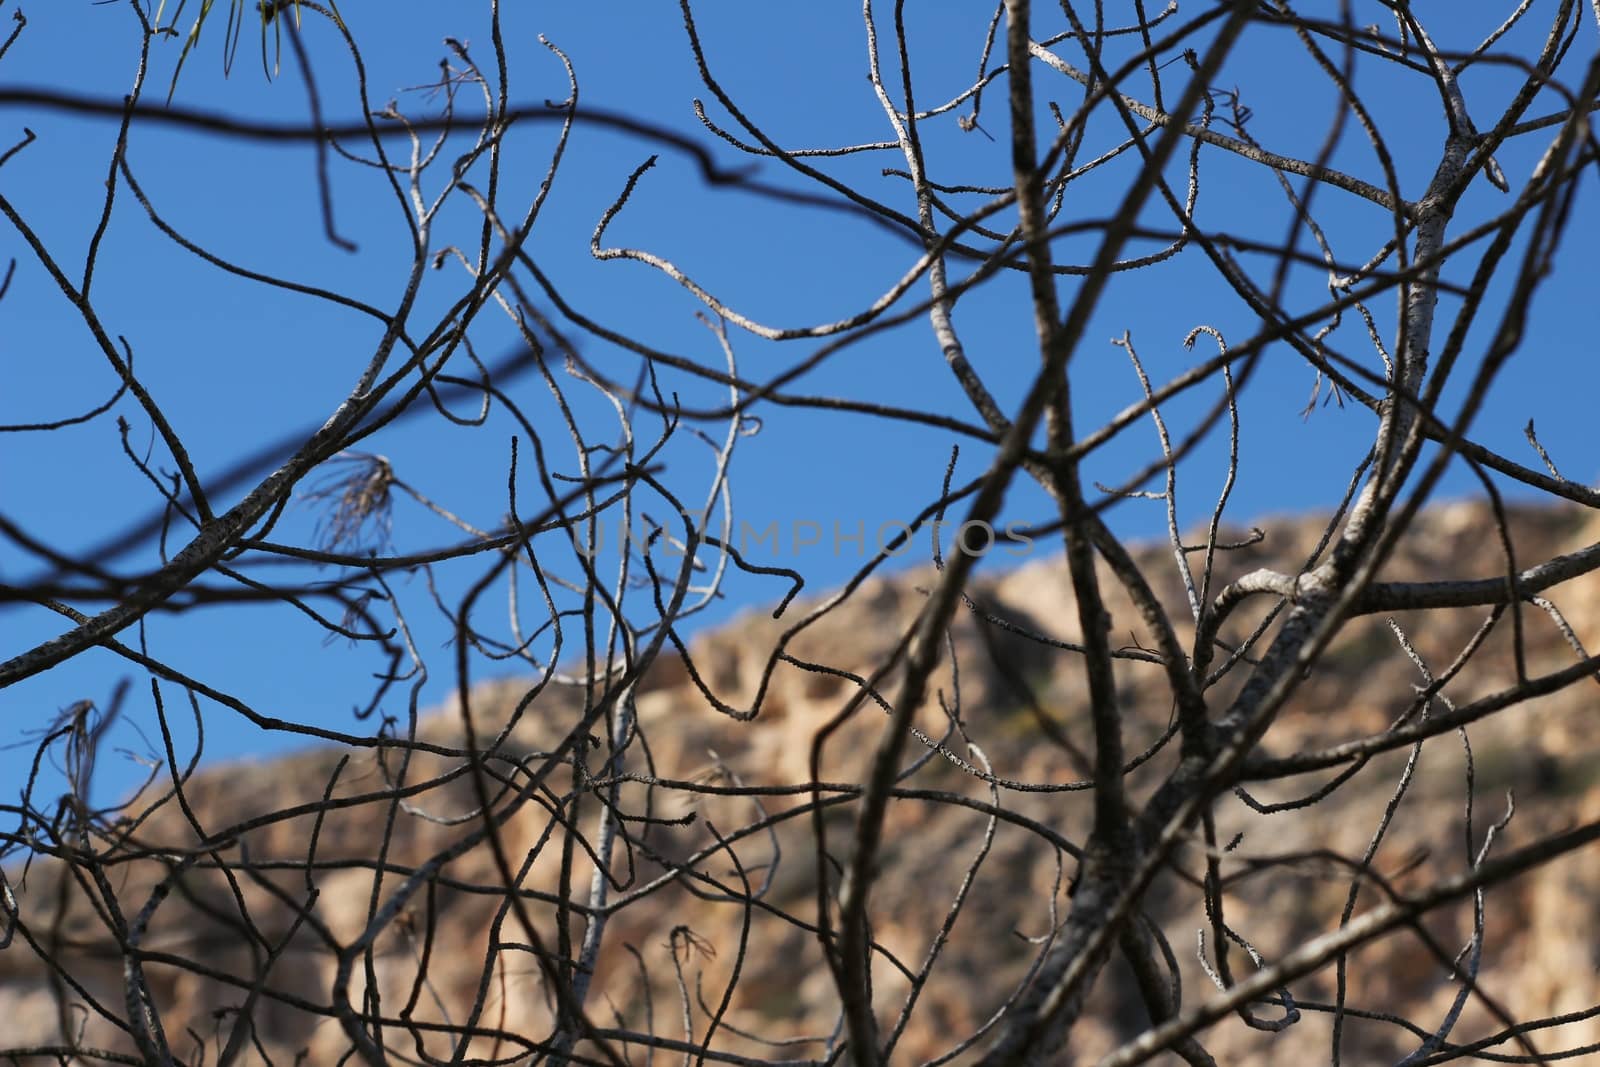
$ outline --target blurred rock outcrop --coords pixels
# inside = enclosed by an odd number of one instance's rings
[[[481,830],[480,787],[500,812],[584,711],[582,692],[552,684],[519,712],[529,682],[503,678],[426,717],[417,736],[435,751],[317,749],[203,770],[174,798],[85,842],[106,858],[96,886],[43,861],[9,874],[22,919],[0,960],[0,1048],[78,1045],[131,1051],[129,1037],[81,1005],[91,998],[125,1019],[125,955],[107,929],[135,930],[140,963],[168,1042],[183,1062],[212,1064],[247,1017],[236,1063],[336,1064],[351,1046],[338,1005],[376,1006],[392,1028],[424,1022],[416,1054],[448,1059],[462,1049],[446,1031],[470,1019],[478,1034],[461,1055],[476,1063],[513,1055],[509,1033],[542,1040],[557,1010],[541,968],[578,956],[589,920],[557,899],[588,900],[600,807],[569,760],[555,766],[497,828],[500,854],[523,890],[512,908],[494,848],[460,845]],[[738,969],[714,1047],[758,1060],[824,1060],[837,1026],[837,996],[815,934],[818,866],[810,788],[815,760],[830,864],[846,862],[855,810],[848,787],[861,781],[887,717],[871,698],[816,744],[905,632],[937,574],[923,568],[867,581],[767,667],[784,632],[821,601],[795,603],[779,620],[757,611],[691,642],[689,663],[664,655],[635,690],[639,735],[619,797],[627,839],[613,854],[605,933],[586,1007],[595,1026],[697,1042]],[[912,795],[891,801],[872,908],[875,994],[886,1036],[915,984],[920,992],[890,1062],[923,1063],[981,1028],[1025,977],[1043,939],[1066,914],[1075,861],[1024,825],[1032,819],[1081,844],[1089,823],[1089,793],[1046,789],[1084,778],[1090,749],[1082,667],[1070,651],[1031,639],[1077,640],[1069,581],[1059,558],[981,569],[916,726],[969,766],[992,765],[998,790],[913,740],[902,787],[997,802],[1018,820],[991,824],[982,810]],[[1428,742],[1375,757],[1324,801],[1265,814],[1255,809],[1313,796],[1334,771],[1263,783],[1214,805],[1230,924],[1267,963],[1340,923],[1353,875],[1327,854],[1359,860],[1392,810],[1370,868],[1402,890],[1467,870],[1490,828],[1509,813],[1491,855],[1600,815],[1600,747],[1594,682],[1585,680]],[[1572,854],[1487,893],[1477,989],[1448,1038],[1458,1045],[1503,1029],[1497,1009],[1519,1020],[1579,1014],[1528,1036],[1545,1053],[1600,1042],[1600,849]],[[1423,678],[1396,633],[1435,677],[1444,674],[1490,613],[1476,608],[1356,618],[1344,629],[1262,743],[1276,757],[1382,732],[1411,705]],[[1345,1063],[1397,1062],[1446,1017],[1462,983],[1412,932],[1400,932],[1350,954],[1346,970]],[[1515,683],[1519,669],[1537,677],[1600,645],[1600,578],[1585,575],[1546,592],[1571,632],[1535,604],[1505,615],[1434,703],[1461,706]],[[1386,581],[1505,574],[1506,557],[1485,509],[1458,503],[1424,513],[1385,570]],[[1274,1034],[1229,1017],[1200,1036],[1217,1061],[1230,1067],[1328,1061],[1336,974],[1331,966],[1293,985],[1300,1022]],[[1217,955],[1198,888],[1203,853],[1190,847],[1150,893],[1145,914],[1171,945],[1186,1006],[1216,994],[1196,954]],[[1070,1049],[1070,1062],[1091,1063],[1150,1024],[1128,967],[1116,961],[1103,974]],[[1130,755],[1150,749],[1167,734],[1173,708],[1156,662],[1119,658],[1116,678]],[[1258,566],[1295,574],[1322,535],[1317,520],[1263,522],[1265,540],[1218,555],[1211,590]],[[1572,510],[1516,510],[1510,516],[1518,567],[1600,541],[1600,520]],[[1171,613],[1190,618],[1169,546],[1149,546],[1136,555]],[[460,750],[466,711],[480,740],[517,716],[503,753],[477,782]],[[1103,573],[1116,641],[1131,651],[1155,646],[1110,572]],[[1452,954],[1467,944],[1474,923],[1471,899],[1429,915],[1424,927]],[[1174,741],[1129,774],[1132,799],[1145,799],[1176,760]],[[970,873],[971,883],[929,979],[913,981]],[[579,755],[588,775],[605,775],[604,723]],[[1232,621],[1223,637],[1241,641],[1270,604]],[[759,713],[747,722],[711,705],[689,668],[722,704]],[[1235,978],[1254,970],[1244,949],[1229,946]],[[1382,898],[1370,882],[1353,899],[1357,914]],[[502,946],[497,967],[482,966],[492,938]],[[1234,684],[1225,679],[1210,695],[1222,707]],[[1254,861],[1299,855],[1250,874]],[[877,686],[892,701],[897,673]],[[105,913],[108,890],[123,914]]]

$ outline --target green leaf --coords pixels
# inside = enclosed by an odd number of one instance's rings
[[[297,27],[301,17],[301,0],[258,0],[255,5],[261,21],[261,43],[263,70],[269,80],[277,76],[281,54],[281,25],[277,17],[292,6]],[[223,61],[224,77],[230,76],[245,20],[244,15],[247,0],[229,0],[229,9],[223,44]],[[203,27],[213,10],[216,0],[203,0],[187,32],[169,87],[168,98],[170,102],[187,59],[199,41]],[[160,0],[153,22],[158,31],[177,36],[176,26],[182,17],[189,0],[179,0],[167,28],[162,30],[162,18],[167,0]],[[327,14],[337,23],[343,24],[336,3],[329,0]],[[272,59],[268,61],[268,34],[270,26],[272,37]]]

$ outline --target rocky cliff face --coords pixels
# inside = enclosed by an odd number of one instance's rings
[[[553,684],[521,708],[531,683],[513,678],[484,685],[419,724],[426,751],[324,749],[204,770],[158,804],[154,787],[119,823],[52,843],[99,857],[70,873],[46,859],[8,873],[21,915],[0,961],[0,1047],[134,1049],[132,1037],[109,1020],[146,1012],[128,993],[134,960],[169,1045],[182,1063],[213,1063],[232,1042],[236,1062],[335,1064],[351,1050],[358,1013],[388,1020],[365,1035],[407,1056],[497,1062],[548,1036],[589,930],[606,921],[587,975],[586,1014],[615,1050],[642,1064],[649,1034],[663,1056],[711,1037],[718,1053],[761,1061],[825,1061],[839,1039],[837,994],[815,932],[819,870],[832,886],[850,851],[856,792],[887,717],[871,698],[840,717],[923,603],[930,570],[871,580],[772,659],[784,631],[813,605],[793,605],[780,620],[754,612],[655,665],[635,690],[636,734],[610,809],[621,812],[603,895],[590,890],[606,833],[604,725],[575,759],[546,760],[586,707],[582,691]],[[1093,801],[1082,788],[1091,747],[1082,669],[1075,654],[1020,636],[1023,630],[1069,644],[1078,638],[1064,564],[1046,559],[974,582],[972,607],[954,629],[888,817],[872,908],[873,990],[884,1037],[903,1024],[889,1061],[921,1064],[985,1029],[1063,919]],[[1215,802],[1213,831],[1235,980],[1340,925],[1341,917],[1470,869],[1493,826],[1491,857],[1600,815],[1594,681],[1585,681],[1367,762],[1259,783]],[[1449,957],[1472,940],[1476,904],[1471,895],[1290,985],[1299,1021],[1274,1031],[1282,1003],[1226,1017],[1201,1035],[1218,1064],[1326,1062],[1342,972],[1344,1063],[1393,1062],[1418,1048],[1465,994],[1452,1045],[1496,1034],[1512,1021],[1572,1015],[1527,1037],[1545,1053],[1600,1041],[1600,849],[1587,849],[1492,888],[1482,899],[1482,941],[1453,969],[1428,948],[1424,933]],[[1600,579],[1582,576],[1547,593],[1565,624],[1536,604],[1502,615],[1464,666],[1449,673],[1491,613],[1485,607],[1358,618],[1346,627],[1262,742],[1277,757],[1382,733],[1405,715],[1441,714],[1571,663],[1600,642]],[[1170,697],[1137,613],[1107,574],[1114,633],[1135,656],[1116,661],[1127,752],[1144,760],[1127,777],[1132,800],[1142,802],[1177,758]],[[1215,962],[1218,948],[1201,890],[1207,846],[1197,835],[1148,894],[1141,930],[1165,940],[1185,1007],[1217,994],[1196,952]],[[1389,580],[1504,574],[1505,557],[1484,509],[1452,504],[1425,515],[1383,574]],[[1090,1063],[1150,1025],[1135,974],[1115,960],[1099,980],[1070,1047],[1071,1061]],[[1512,515],[1518,566],[1600,540],[1600,521],[1562,510]],[[1220,558],[1223,580],[1265,565],[1293,574],[1314,548],[1320,523],[1273,521],[1268,538]],[[1171,611],[1188,618],[1167,546],[1139,556]],[[477,775],[462,757],[466,715],[480,740],[511,722],[503,752]],[[1233,621],[1222,637],[1236,644],[1265,617],[1266,605]],[[1450,679],[1427,707],[1413,708],[1425,672]],[[496,816],[492,841],[479,808],[485,791]],[[1224,678],[1208,695],[1223,707],[1233,684]]]

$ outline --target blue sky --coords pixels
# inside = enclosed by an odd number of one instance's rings
[[[640,263],[592,260],[589,236],[634,167],[660,153],[605,240],[663,255],[751,319],[782,328],[830,322],[860,310],[910,268],[917,249],[839,212],[782,205],[702,181],[686,154],[603,129],[577,130],[528,249],[582,312],[659,347],[716,367],[723,359],[689,292]],[[351,311],[226,276],[162,237],[121,183],[94,277],[93,300],[109,332],[127,338],[139,372],[208,478],[267,442],[324,420],[362,368],[381,328]],[[229,141],[151,125],[134,130],[128,161],[159,211],[192,240],[239,264],[392,307],[409,265],[409,242],[396,199],[371,169],[334,162],[331,181],[338,229],[359,251],[334,248],[321,229],[312,149]],[[844,415],[766,406],[758,435],[741,438],[730,469],[736,520],[786,530],[783,558],[820,593],[862,565],[855,543],[831,537],[914,517],[937,493],[954,434]],[[884,140],[892,135],[869,86],[861,12],[854,4],[710,4],[696,10],[713,73],[768,133],[792,148]],[[730,168],[751,163],[699,126],[690,103],[699,96],[720,124],[733,125],[700,84],[673,4],[504,5],[513,102],[565,98],[565,74],[539,33],[571,57],[584,105],[627,113],[694,138]],[[154,653],[272,715],[349,731],[379,662],[279,605],[152,616],[142,636]],[[115,419],[126,415],[134,449],[152,448],[150,420],[127,398],[102,418],[60,432],[0,435],[0,513],[64,552],[84,551],[159,505],[159,498],[122,452]],[[1533,464],[1521,427],[1537,416],[1542,441],[1570,477],[1592,479],[1596,303],[1582,245],[1571,239],[1536,307],[1536,326],[1477,425],[1476,438]],[[1284,346],[1274,347],[1241,399],[1243,460],[1228,515],[1235,524],[1333,504],[1370,441],[1373,419],[1360,408],[1303,410],[1314,377]],[[1158,383],[1211,351],[1184,352],[1180,339],[1203,322],[1242,342],[1255,324],[1196,251],[1111,285],[1073,365],[1075,418],[1090,428],[1138,398],[1138,384],[1114,338],[1128,331]],[[88,410],[116,388],[108,363],[15,231],[4,228],[0,254],[19,262],[0,314],[0,423],[38,422]],[[98,218],[116,124],[10,107],[0,109],[0,143],[39,136],[0,169],[0,190],[76,279]],[[60,0],[26,8],[28,27],[0,65],[0,85],[56,88],[117,99],[131,86],[138,26],[127,4]],[[448,35],[492,65],[486,4],[349,0],[340,7],[363,51],[372,102],[422,116],[437,103],[417,87],[435,79]],[[389,427],[362,446],[387,456],[407,483],[485,529],[504,515],[511,420],[465,430],[430,414]],[[149,679],[117,656],[97,650],[0,695],[0,782],[19,783],[32,756],[29,737],[75,700],[107,701],[119,678],[134,683],[112,743],[140,756],[158,749]],[[1241,91],[1255,137],[1292,155],[1314,150],[1334,112],[1335,96],[1282,31],[1253,27],[1215,85]],[[802,389],[972,417],[922,317],[843,351],[802,380]],[[174,103],[267,120],[304,121],[307,96],[286,52],[281,76],[265,78],[248,28],[230,77],[223,77],[220,13],[188,60]],[[1038,358],[1024,281],[1017,275],[965,297],[954,316],[972,357],[1007,409],[1016,407]],[[988,11],[978,4],[933,3],[912,11],[910,38],[919,105],[941,102],[971,82]],[[1427,83],[1363,67],[1359,80],[1393,149],[1407,196],[1423,189],[1445,128]],[[1202,153],[1201,222],[1277,241],[1291,216],[1270,175],[1219,151]],[[982,123],[999,141],[956,129],[953,112],[922,131],[939,181],[1009,182],[1003,80],[988,97]],[[1382,212],[1340,191],[1320,188],[1315,207],[1342,257],[1364,261],[1390,226]],[[310,18],[307,33],[326,115],[345,122],[359,116],[349,57],[327,25]],[[419,575],[397,581],[431,671],[424,706],[450,687],[448,636]],[[556,127],[524,124],[508,140],[504,202],[520,211],[545,173]],[[1189,528],[1208,514],[1223,481],[1226,438],[1216,433],[1181,468],[1180,520]],[[905,212],[915,210],[896,152],[831,162],[827,169]],[[296,740],[262,732],[205,702],[208,758],[269,752]],[[1087,477],[1116,485],[1159,454],[1144,422],[1090,458]],[[741,373],[760,379],[805,359],[817,342],[770,343],[733,330]],[[737,576],[685,633],[778,598],[785,582]],[[1132,171],[1114,164],[1072,186],[1067,217],[1095,218],[1114,204]],[[393,542],[400,552],[456,541],[460,534],[406,500],[395,505]],[[64,629],[49,612],[0,605],[3,659]],[[665,454],[670,486],[703,498],[711,450],[683,436]],[[1131,538],[1161,537],[1166,521],[1157,503],[1131,500],[1111,509],[1113,527]],[[498,359],[517,343],[505,318],[485,314],[471,337],[481,356]],[[1475,68],[1464,81],[1481,118],[1495,114],[1507,76]],[[581,338],[579,348],[600,369],[631,381],[638,360],[604,342]],[[441,219],[439,244],[474,242],[478,222],[464,200]],[[155,46],[145,99],[163,96],[180,48],[175,40]],[[1373,153],[1350,128],[1332,162],[1370,180]],[[138,777],[137,760],[101,757],[99,791],[114,796]],[[1537,134],[1499,156],[1514,185],[1525,178],[1545,143]],[[1050,521],[1048,501],[1019,485],[1004,513],[1011,521]],[[316,506],[293,506],[274,536],[302,543],[315,539]],[[0,540],[0,581],[25,584],[40,562]],[[1309,308],[1327,297],[1320,271],[1293,273],[1289,303]],[[681,374],[661,376],[688,404],[716,404],[724,395]],[[1217,399],[1204,389],[1166,410],[1179,430]],[[530,375],[515,390],[537,418],[555,420],[554,408]],[[131,574],[159,563],[154,540],[106,565]],[[1457,218],[1478,218],[1503,195],[1479,181]],[[1038,95],[1073,106],[1079,94],[1039,68]],[[1333,339],[1378,369],[1353,319]],[[421,304],[438,310],[461,288],[445,270]],[[784,187],[817,191],[768,161],[756,174]],[[988,456],[968,442],[956,480],[977,476]],[[794,522],[816,522],[823,543],[796,551]],[[608,418],[600,398],[575,387],[583,420]],[[1581,197],[1571,235],[1594,233],[1594,208]],[[1117,131],[1092,124],[1086,156],[1108,147]],[[461,590],[475,571],[440,571],[441,591]],[[1091,254],[1088,240],[1062,240],[1058,261]],[[1451,38],[1488,30],[1452,12]],[[1443,492],[1471,493],[1472,477],[1458,469]],[[1389,340],[1394,309],[1387,299],[1373,309]],[[182,691],[162,685],[169,710],[183,707]],[[424,183],[436,193],[448,174],[441,166]],[[927,295],[920,279],[900,306]],[[479,678],[510,670],[480,663]]]

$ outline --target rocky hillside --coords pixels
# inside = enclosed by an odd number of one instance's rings
[[[887,720],[871,698],[838,719],[917,612],[935,575],[925,569],[867,582],[773,658],[784,632],[817,604],[792,604],[780,620],[756,611],[658,662],[634,691],[637,727],[611,809],[622,813],[601,910],[589,888],[610,821],[591,783],[608,780],[603,724],[574,760],[547,761],[586,707],[581,688],[552,683],[523,707],[530,681],[499,680],[424,718],[417,733],[432,751],[318,749],[197,772],[178,798],[152,790],[116,824],[52,847],[95,850],[97,863],[9,870],[21,917],[0,957],[0,1051],[69,1046],[133,1052],[133,1039],[105,1018],[129,1019],[130,960],[138,962],[166,1040],[181,1063],[337,1064],[352,1049],[355,1014],[380,1011],[394,1061],[502,1062],[549,1033],[562,989],[587,983],[586,1014],[618,1054],[637,1064],[705,1040],[732,1062],[825,1062],[839,1041],[837,993],[816,936],[819,869],[832,881],[850,851],[858,784]],[[923,708],[887,828],[871,909],[877,1018],[886,1039],[913,1005],[889,1062],[915,1064],[949,1053],[1002,1009],[1064,916],[1093,801],[1081,788],[1092,746],[1080,659],[1029,634],[1069,643],[1078,637],[1064,563],[1044,559],[979,578]],[[1216,801],[1213,819],[1235,980],[1298,946],[1383,900],[1380,883],[1352,873],[1377,835],[1369,869],[1401,893],[1468,870],[1494,826],[1493,856],[1600,815],[1600,747],[1594,683],[1585,681],[1359,765],[1267,781]],[[1357,949],[1344,961],[1343,1062],[1393,1062],[1415,1051],[1463,999],[1447,1048],[1499,1033],[1507,1023],[1575,1014],[1528,1036],[1544,1054],[1600,1041],[1600,849],[1584,849],[1486,892],[1472,990],[1410,930]],[[1427,708],[1411,709],[1425,671],[1444,677],[1491,613],[1487,607],[1361,617],[1347,625],[1262,742],[1273,758],[1382,733],[1408,712],[1436,715],[1563,666],[1600,644],[1600,578],[1586,575],[1547,592],[1560,617],[1532,603],[1502,617]],[[1130,754],[1148,754],[1127,779],[1132,801],[1144,800],[1177,759],[1170,697],[1138,614],[1106,573],[1114,636],[1125,645],[1115,676]],[[1340,968],[1330,965],[1292,984],[1296,1023],[1275,1030],[1282,1003],[1223,1018],[1201,1040],[1221,1065],[1328,1062]],[[1217,956],[1202,889],[1206,848],[1197,837],[1149,893],[1143,930],[1162,933],[1187,1008],[1218,994],[1196,955]],[[1505,556],[1485,509],[1447,504],[1421,518],[1382,576],[1390,581],[1504,574]],[[1072,1062],[1090,1063],[1150,1026],[1136,974],[1118,958],[1103,973],[1071,1045]],[[1519,567],[1600,540],[1600,519],[1572,510],[1516,511],[1511,525]],[[1295,574],[1317,544],[1320,522],[1265,522],[1268,537],[1219,557],[1221,581],[1264,567]],[[1421,927],[1450,956],[1473,940],[1472,897],[1430,913]],[[1150,546],[1137,557],[1172,613],[1189,617],[1169,546]],[[500,754],[476,780],[464,758],[466,715],[480,741],[512,722]],[[1230,622],[1224,641],[1241,642],[1272,606],[1265,599]],[[603,939],[586,976],[569,969],[603,912]],[[479,789],[489,792],[496,833],[486,840]],[[1231,675],[1209,692],[1215,708],[1227,703]],[[817,824],[826,831],[828,855],[818,864]]]

